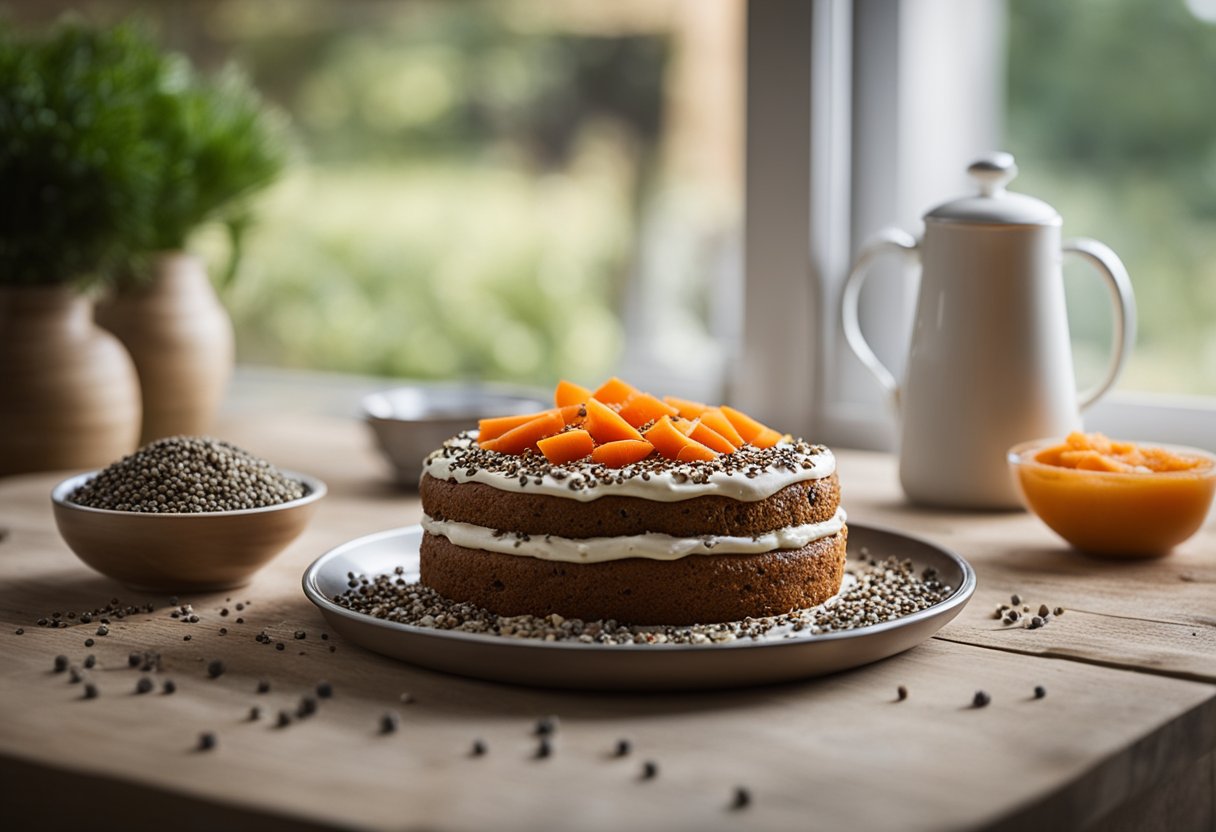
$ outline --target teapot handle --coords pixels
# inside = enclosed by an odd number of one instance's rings
[[[1113,250],[1098,241],[1086,238],[1076,238],[1064,242],[1062,248],[1064,252],[1078,254],[1099,272],[1106,280],[1115,309],[1112,338],[1113,350],[1104,378],[1097,384],[1079,394],[1079,406],[1083,410],[1093,404],[1114,384],[1121,372],[1123,364],[1134,344],[1136,327],[1136,308],[1132,286],[1126,268]]]
[[[841,307],[842,328],[848,344],[861,362],[874,376],[885,391],[891,396],[897,407],[900,403],[900,388],[892,373],[882,364],[867,342],[861,329],[858,312],[860,292],[874,260],[881,255],[893,252],[905,256],[916,256],[919,242],[910,234],[897,228],[888,228],[881,231],[863,246],[844,284]]]

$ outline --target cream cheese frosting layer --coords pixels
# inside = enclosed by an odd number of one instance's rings
[[[749,502],[765,499],[794,483],[830,477],[836,470],[835,456],[826,447],[799,442],[783,443],[766,450],[749,448],[730,455],[730,463],[676,463],[663,460],[658,465],[642,463],[615,469],[584,463],[556,466],[534,458],[515,457],[479,451],[473,431],[454,437],[424,460],[424,475],[460,483],[475,482],[503,490],[546,495],[587,502],[606,496],[625,496],[670,503],[705,496],[721,496]],[[488,457],[495,464],[485,464]]]
[[[844,509],[840,507],[833,518],[824,522],[786,527],[754,537],[709,535],[692,538],[682,538],[656,533],[617,537],[569,538],[546,535],[527,536],[500,532],[478,525],[435,519],[424,515],[421,524],[425,531],[447,538],[451,543],[461,547],[570,563],[594,563],[635,558],[670,561],[694,555],[751,554],[783,549],[797,549],[817,540],[840,533],[847,519]]]

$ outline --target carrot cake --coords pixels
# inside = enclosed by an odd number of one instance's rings
[[[567,382],[559,384],[554,409],[525,416],[482,420],[478,429],[454,436],[426,459],[420,488],[424,512],[420,581],[450,599],[474,603],[500,615],[534,614],[646,624],[710,623],[773,615],[820,604],[839,591],[843,575],[847,530],[833,454],[825,447],[785,437],[734,409],[669,398],[660,400],[613,378],[594,392]]]

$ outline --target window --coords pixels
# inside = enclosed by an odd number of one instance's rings
[[[1216,22],[1199,18],[1183,1],[1105,0],[1101,2],[1059,3],[1048,0],[1020,0],[1009,5],[1007,144],[1020,160],[1022,188],[1051,202],[1064,215],[1066,233],[1098,237],[1118,251],[1134,281],[1139,315],[1138,342],[1121,380],[1120,390],[1216,396],[1216,108]],[[1110,320],[1103,287],[1082,273],[1067,275],[1078,375],[1093,378],[1101,372],[1107,353]],[[1127,48],[1134,32],[1135,49]]]
[[[826,1],[805,6],[796,2],[751,3],[748,41],[765,45],[748,53],[748,167],[744,352],[735,387],[744,404],[762,417],[787,424],[800,415],[793,428],[843,446],[894,448],[896,415],[838,334],[839,290],[855,252],[874,231],[892,224],[918,235],[924,211],[968,189],[963,170],[978,153],[1000,147],[1016,153],[1022,173],[1013,187],[1051,201],[1065,217],[1064,235],[1102,238],[1121,254],[1132,272],[1141,311],[1141,339],[1119,389],[1085,415],[1088,426],[1120,435],[1216,448],[1216,399],[1152,396],[1144,390],[1211,394],[1216,340],[1216,219],[1215,204],[1216,101],[1216,28],[1191,17],[1182,3],[1107,2],[1058,4],[1049,0],[1009,3]],[[899,375],[907,349],[916,276],[892,261],[867,284],[863,323],[881,358]],[[1099,280],[1071,268],[1066,274],[1079,384],[1086,385],[1104,366],[1109,336],[1109,302]],[[1155,81],[1124,76],[1145,71],[1125,44],[1130,32],[1160,39]],[[1129,83],[1146,94],[1138,103],[1119,100]]]
[[[99,2],[72,4],[101,22],[135,13],[148,19],[167,45],[212,68],[235,61],[290,119],[299,150],[292,171],[266,197],[247,238],[240,274],[223,296],[236,324],[239,362],[420,378],[471,378],[550,385],[560,374],[587,381],[620,368],[640,385],[718,399],[728,351],[736,336],[742,175],[742,3],[737,0],[626,0],[612,3],[488,2],[481,0],[196,0],[163,4]],[[18,23],[40,25],[55,19],[62,4],[26,0],[10,5]],[[228,257],[222,234],[198,239],[217,273]]]

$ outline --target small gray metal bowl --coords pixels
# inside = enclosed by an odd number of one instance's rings
[[[424,458],[450,437],[464,430],[474,428],[479,418],[514,415],[547,409],[551,403],[529,392],[475,385],[411,385],[370,394],[362,400],[365,417],[381,450],[393,467],[397,483],[415,489],[421,476]]]

